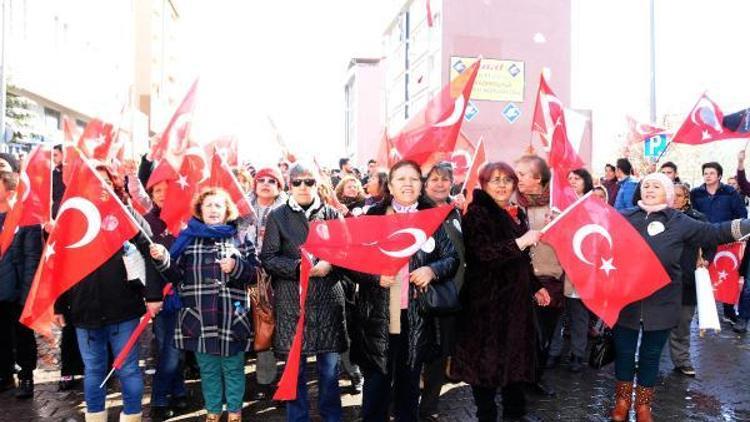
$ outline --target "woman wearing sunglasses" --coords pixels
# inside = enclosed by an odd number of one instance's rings
[[[266,226],[261,255],[263,266],[273,278],[274,296],[274,307],[276,314],[276,329],[274,339],[274,350],[279,358],[285,359],[290,350],[300,312],[299,282],[300,256],[300,246],[305,242],[311,221],[336,219],[340,215],[335,209],[323,203],[318,193],[318,181],[312,166],[297,162],[289,169],[290,197],[285,204],[271,211]],[[344,320],[344,294],[341,282],[340,272],[325,261],[316,261],[310,273],[302,356],[316,356],[319,379],[319,412],[324,421],[339,421],[342,417],[337,365],[340,353],[346,350],[346,330]],[[304,365],[299,372],[297,400],[287,402],[287,421],[309,421],[309,407]]]

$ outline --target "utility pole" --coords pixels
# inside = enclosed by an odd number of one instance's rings
[[[657,123],[656,120],[656,51],[655,18],[655,0],[649,0],[650,24],[650,123],[653,124]]]

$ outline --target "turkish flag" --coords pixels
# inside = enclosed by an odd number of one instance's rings
[[[666,132],[666,129],[639,122],[631,116],[626,116],[628,124],[629,131],[627,135],[627,142],[631,144],[641,142],[647,139]]]
[[[238,209],[240,216],[247,216],[253,214],[253,210],[250,204],[247,196],[242,190],[238,181],[225,161],[217,150],[212,155],[210,176],[206,184],[208,186],[221,188],[228,193]]]
[[[563,111],[563,105],[559,98],[553,93],[546,80],[543,73],[540,76],[540,81],[537,94],[532,122],[532,133],[538,133],[545,147],[550,144],[553,132],[559,120],[564,118]]]
[[[734,305],[738,303],[740,293],[739,276],[739,264],[742,260],[742,243],[736,242],[719,246],[712,262],[708,268],[713,287],[715,299],[720,302]]]
[[[207,156],[212,156],[215,150],[218,152],[227,164],[231,167],[236,167],[239,165],[238,152],[238,140],[237,136],[231,135],[225,135],[227,136],[222,136],[215,139],[204,146],[204,151]]]
[[[465,213],[473,199],[473,195],[474,189],[478,187],[478,181],[479,171],[482,165],[486,164],[486,158],[483,140],[481,138],[476,149],[476,153],[473,158],[471,167],[468,173],[468,176],[464,184],[462,191],[466,190],[466,198],[463,212]]]
[[[196,79],[183,100],[175,112],[161,136],[158,142],[152,147],[151,154],[152,159],[158,162],[165,160],[176,170],[180,168],[186,152],[191,146],[189,139],[189,135],[192,124],[193,114],[196,103],[196,96],[198,84],[198,79]],[[151,187],[153,184],[150,179],[147,184],[147,188]]]
[[[454,171],[454,175],[457,177],[465,177],[469,172],[472,162],[472,158],[476,154],[477,148],[461,130],[459,133],[454,150],[446,160],[452,163]]]
[[[106,184],[86,162],[74,169],[73,179],[77,182],[68,186],[62,199],[56,222],[49,236],[24,308],[20,321],[36,331],[48,332],[54,303],[58,297],[103,264],[118,251],[122,249],[124,242],[134,237],[139,231],[128,212]]]
[[[15,200],[11,209],[7,215],[0,234],[0,254],[5,254],[11,244],[18,227],[43,224],[51,219],[51,183],[52,161],[52,148],[47,145],[38,145],[33,148],[28,156],[20,174],[20,178]]]
[[[584,167],[584,163],[575,150],[568,139],[566,122],[562,104],[548,85],[542,74],[540,84],[533,126],[538,127],[537,131],[541,130],[541,124],[545,124],[543,132],[539,132],[543,139],[547,141],[549,146],[548,163],[552,172],[551,187],[551,207],[561,211],[565,209],[577,200],[577,195],[570,185],[567,178],[570,171]],[[546,122],[549,117],[552,123]]]
[[[720,140],[750,137],[750,132],[736,132],[724,127],[722,124],[724,116],[719,107],[704,92],[686,119],[676,132],[672,139],[673,142],[694,145],[702,144]]]
[[[355,219],[343,219],[320,221],[315,222],[311,225],[307,239],[303,247],[316,256],[338,266],[366,273],[392,275],[397,273],[420,248],[427,249],[436,247],[434,240],[431,236],[445,219],[453,206],[445,205],[440,207],[420,211],[415,213],[395,214],[380,216],[361,216]]]
[[[452,81],[442,89],[438,95],[430,100],[424,110],[414,116],[399,134],[389,139],[399,158],[413,160],[422,166],[424,170],[437,160],[432,155],[453,152],[455,148],[458,135],[464,119],[464,115],[479,68],[481,60],[477,60],[472,66],[466,69]]]
[[[185,152],[180,168],[176,173],[176,178],[168,179],[168,186],[163,208],[160,214],[161,219],[165,222],[170,233],[177,236],[192,216],[192,210],[191,203],[193,198],[200,190],[208,179],[210,174],[205,154],[201,147],[193,146]],[[168,162],[164,161],[160,165],[169,166]],[[153,173],[149,181],[154,179]],[[165,172],[169,171],[165,168]]]
[[[112,145],[113,137],[113,126],[98,119],[93,119],[87,125],[79,139],[77,145],[80,151],[88,158],[105,161]]]
[[[553,247],[561,264],[586,306],[611,327],[616,323],[620,312],[626,305],[646,297],[670,283],[670,279],[659,260],[645,240],[620,213],[592,195],[588,194],[561,214],[543,234],[542,240]]]

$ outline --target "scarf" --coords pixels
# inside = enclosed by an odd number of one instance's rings
[[[307,220],[309,221],[312,215],[316,213],[323,205],[318,195],[315,195],[312,203],[306,208],[302,207],[292,196],[290,196],[287,203],[292,210],[296,212],[301,212],[305,215]]]
[[[519,192],[517,196],[518,203],[521,207],[525,208],[547,206],[550,204],[550,191],[549,186],[544,186],[541,194],[523,194]]]
[[[389,288],[389,334],[397,334],[401,333],[400,319],[401,311],[408,308],[409,280],[409,263],[407,262],[399,271],[396,276],[396,283]],[[417,213],[418,202],[411,205],[402,205],[392,198],[391,206],[396,214]]]
[[[170,250],[170,258],[173,260],[180,256],[191,242],[197,238],[223,239],[230,238],[236,235],[237,231],[235,226],[229,225],[207,225],[196,218],[191,218],[188,223],[187,227],[180,233]]]
[[[650,214],[651,213],[661,211],[669,207],[668,206],[667,204],[647,205],[641,200],[640,199],[637,203],[638,206],[645,211]]]

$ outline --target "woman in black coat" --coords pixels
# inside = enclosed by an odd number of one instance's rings
[[[336,219],[340,214],[329,206],[324,204],[317,192],[319,183],[312,166],[297,162],[289,170],[291,190],[287,203],[272,210],[267,220],[260,258],[263,266],[272,277],[276,323],[274,338],[274,349],[279,358],[285,359],[290,350],[300,313],[299,279],[300,261],[300,246],[305,242],[311,221]],[[344,294],[339,270],[334,268],[327,261],[319,260],[311,270],[302,350],[302,356],[316,356],[319,375],[319,412],[326,422],[341,420],[341,403],[339,390],[337,365],[340,353],[346,350],[346,330],[344,314]],[[290,421],[309,420],[309,407],[303,358],[297,386],[297,399],[287,403],[287,417]]]
[[[441,226],[396,276],[355,274],[353,278],[359,285],[359,293],[355,307],[355,326],[351,329],[352,348],[351,357],[364,371],[364,382],[362,416],[364,421],[387,421],[388,417],[392,384],[393,388],[395,419],[401,421],[418,421],[419,380],[423,363],[440,355],[440,344],[433,318],[421,316],[416,298],[419,290],[431,283],[450,282],[458,267],[458,255]],[[368,210],[368,215],[380,215],[415,212],[432,206],[430,202],[421,200],[420,193],[422,185],[420,167],[412,161],[400,161],[390,169],[389,180],[390,196]]]
[[[672,329],[678,325],[683,297],[682,256],[685,249],[696,246],[709,247],[731,242],[750,232],[750,220],[736,220],[715,225],[700,222],[672,208],[674,197],[674,184],[668,177],[660,173],[652,173],[641,181],[641,198],[637,207],[621,211],[624,216],[646,241],[660,261],[670,278],[668,284],[650,295],[623,308],[613,329],[616,354],[615,364],[616,390],[616,400],[611,419],[618,421],[628,420],[636,368],[635,356],[637,351],[636,420],[641,421],[652,421],[651,408],[661,352]]]
[[[549,295],[535,276],[527,248],[539,241],[539,232],[529,230],[526,216],[522,209],[509,201],[519,182],[512,168],[504,162],[487,163],[480,172],[479,182],[482,189],[476,189],[462,224],[466,254],[466,269],[462,294],[464,312],[460,315],[457,330],[459,337],[452,365],[452,375],[471,385],[477,408],[478,421],[497,421],[496,391],[502,389],[504,420],[524,417],[526,410],[522,384],[535,382],[537,366],[536,354],[537,342],[534,321],[533,299],[543,306],[549,305]]]

